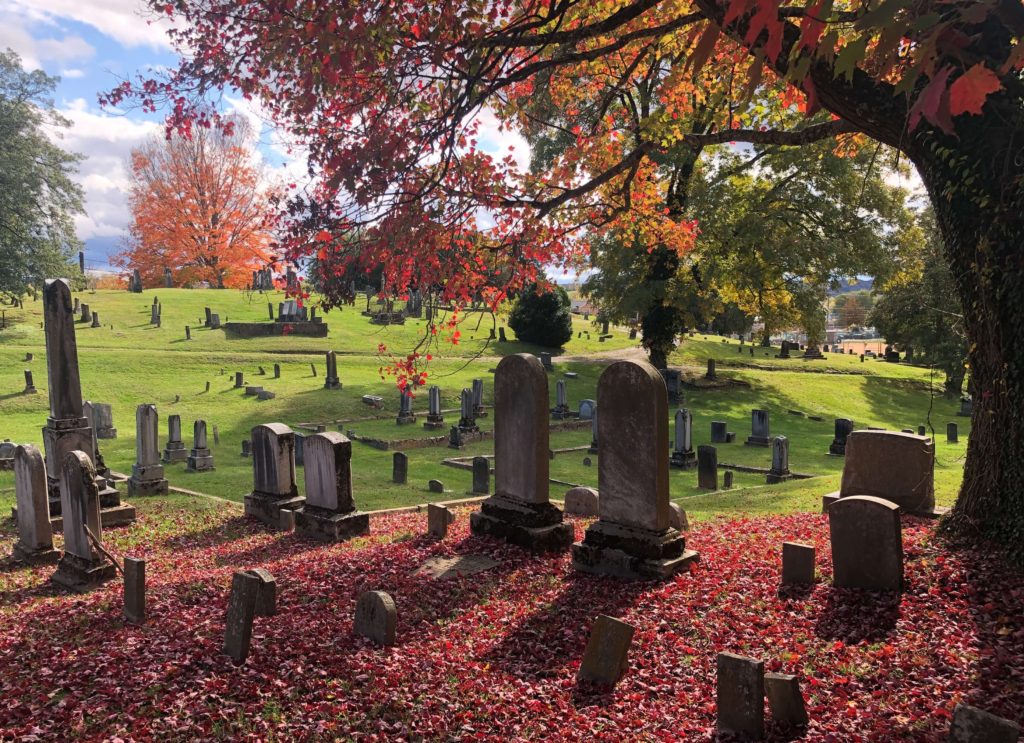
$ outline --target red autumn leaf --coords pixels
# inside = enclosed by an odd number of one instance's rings
[[[949,109],[952,116],[968,113],[977,115],[982,113],[982,108],[987,97],[1002,88],[1002,84],[996,74],[982,63],[977,63],[953,82],[949,89]]]

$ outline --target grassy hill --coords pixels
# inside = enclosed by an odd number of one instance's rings
[[[440,433],[394,423],[399,399],[392,380],[381,378],[378,343],[400,354],[414,349],[425,335],[425,321],[410,320],[403,326],[380,328],[361,315],[365,300],[325,316],[331,332],[325,340],[292,336],[242,340],[202,327],[203,308],[209,306],[225,321],[266,321],[268,301],[274,308],[284,295],[207,290],[150,290],[140,294],[110,291],[84,292],[76,295],[100,314],[103,327],[76,326],[84,399],[112,404],[119,438],[100,442],[108,466],[127,473],[134,459],[134,409],[140,402],[156,403],[161,416],[161,437],[166,436],[166,416],[180,413],[187,446],[191,445],[192,420],[202,417],[219,430],[220,443],[214,446],[215,472],[188,474],[181,464],[166,467],[172,485],[240,502],[251,486],[251,460],[240,457],[241,441],[257,423],[318,424],[380,439],[424,438]],[[772,433],[789,436],[791,469],[821,477],[765,487],[762,475],[737,473],[735,490],[710,494],[697,490],[695,471],[671,471],[672,494],[695,519],[727,512],[817,510],[821,494],[836,489],[843,459],[826,455],[836,417],[850,417],[858,427],[915,428],[930,421],[938,435],[936,477],[938,502],[952,503],[961,478],[970,420],[954,417],[957,403],[930,395],[930,370],[834,354],[824,361],[776,360],[777,349],[739,348],[735,340],[700,335],[686,339],[671,361],[701,374],[708,358],[716,358],[720,376],[740,383],[725,389],[688,391],[685,404],[694,412],[694,444],[709,443],[711,420],[726,420],[738,443],[719,447],[719,462],[768,467],[771,450],[741,446],[750,429],[750,409],[763,407],[771,412]],[[47,411],[47,387],[41,303],[28,301],[23,310],[6,310],[7,327],[0,331],[0,437],[39,445]],[[484,440],[457,453],[445,447],[411,448],[408,485],[391,483],[391,453],[357,443],[353,463],[356,499],[362,509],[377,509],[461,497],[470,489],[471,473],[440,464],[445,457],[492,453],[492,443]],[[430,383],[441,386],[444,408],[457,408],[459,391],[477,377],[485,380],[485,402],[491,402],[494,366],[503,354],[540,350],[511,340],[505,344],[488,340],[488,328],[506,323],[485,313],[469,313],[461,320],[459,344],[440,343],[431,350]],[[573,338],[556,357],[549,387],[554,405],[555,380],[568,370],[579,376],[567,381],[571,407],[596,395],[597,377],[611,359],[637,354],[638,344],[621,328],[613,328],[612,338],[600,343],[596,325],[576,317]],[[597,485],[596,455],[578,451],[558,454],[551,464],[551,477],[563,483]],[[323,390],[324,351],[337,350],[343,390]],[[566,449],[589,444],[590,430],[552,432],[551,448]],[[234,372],[243,371],[246,381],[276,392],[276,399],[261,402],[233,387]],[[11,473],[0,473],[0,508],[13,501]],[[947,420],[960,423],[960,444],[946,444],[944,432]],[[154,294],[163,305],[162,328],[148,324]],[[38,395],[21,395],[25,368],[33,369]],[[384,396],[385,408],[376,412],[360,401],[364,393]],[[440,478],[451,492],[442,496],[427,493],[427,480]],[[415,409],[425,414],[426,394],[417,397]],[[271,379],[273,364],[281,364],[281,379]],[[552,495],[558,498],[566,486],[552,483]],[[492,415],[479,421],[485,430],[493,425]],[[192,341],[185,341],[184,325],[192,327]]]

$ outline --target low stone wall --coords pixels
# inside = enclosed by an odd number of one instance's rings
[[[242,323],[238,322],[229,322],[222,325],[227,335],[239,338],[251,338],[290,335],[324,338],[328,335],[328,324],[317,322],[291,322],[287,323],[269,322]]]

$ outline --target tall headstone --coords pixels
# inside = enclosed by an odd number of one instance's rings
[[[474,412],[474,417],[486,417],[487,415],[484,403],[484,386],[483,379],[472,379],[473,406]]]
[[[173,414],[168,417],[168,439],[164,449],[162,460],[165,463],[171,463],[183,461],[187,458],[187,451],[182,438],[181,427],[181,419],[179,414]]]
[[[755,409],[751,411],[752,431],[751,436],[748,437],[745,443],[750,446],[762,446],[767,447],[771,445],[769,425],[769,413],[765,410]]]
[[[462,433],[479,431],[479,427],[476,423],[473,401],[472,392],[469,388],[463,388],[460,398],[460,419],[458,427]]]
[[[716,447],[707,445],[700,445],[697,450],[698,487],[702,489],[713,490],[718,490],[718,472],[717,451]]]
[[[408,455],[401,451],[393,453],[393,466],[392,481],[397,484],[406,484],[408,477]]]
[[[834,421],[834,437],[829,447],[829,454],[836,456],[845,456],[847,439],[849,435],[853,430],[853,421],[849,419],[841,418]]]
[[[251,431],[254,486],[252,492],[245,496],[245,513],[258,519],[275,528],[281,523],[281,510],[294,510],[304,505],[305,499],[298,495],[295,477],[295,435],[289,427],[279,422],[254,426]]]
[[[598,438],[599,434],[598,413],[598,409],[595,402],[591,416],[591,428],[592,440],[588,450],[589,453],[598,453],[599,449],[599,442]]]
[[[473,534],[490,534],[527,548],[541,550],[567,549],[573,541],[573,526],[563,521],[562,512],[549,501],[549,427],[547,422],[549,398],[546,373],[538,359],[528,353],[505,356],[497,366],[494,382],[495,428],[495,493],[481,504],[481,508],[471,515],[470,523]]]
[[[45,467],[41,452],[34,445],[27,444],[16,446],[14,454],[14,469],[17,512],[18,541],[14,546],[13,555],[15,559],[33,564],[56,563],[61,554],[53,548],[52,530],[49,518],[49,507]]]
[[[441,394],[439,386],[431,386],[428,390],[428,412],[424,428],[433,430],[444,427],[444,421],[441,404]]]
[[[570,412],[568,402],[566,384],[565,379],[561,379],[556,382],[556,406],[551,412],[553,418],[557,420],[561,420],[569,417]]]
[[[92,311],[92,316],[91,328],[100,328],[101,326],[99,315],[97,311]]]
[[[770,470],[766,478],[767,484],[774,484],[791,479],[793,476],[789,469],[789,442],[787,437],[783,436],[775,436],[772,441],[772,462]]]
[[[330,351],[326,353],[326,371],[324,389],[341,389],[342,385],[338,376],[336,351]]]
[[[693,447],[692,438],[692,414],[688,409],[682,408],[676,411],[675,418],[675,432],[674,443],[670,460],[671,466],[687,469],[696,466],[696,453]]]
[[[130,291],[134,293],[142,293],[143,289],[141,275],[139,269],[133,269],[132,278],[130,285]]]
[[[490,463],[488,459],[482,456],[473,457],[472,466],[472,494],[489,494],[490,490]]]
[[[413,399],[411,393],[407,390],[399,390],[399,411],[396,420],[397,425],[402,425],[414,423],[416,419],[413,409]]]
[[[208,444],[207,424],[205,420],[199,419],[194,422],[194,444],[186,459],[186,470],[194,472],[200,472],[214,470],[213,456]]]
[[[100,551],[94,548],[89,533],[102,545],[102,530],[96,472],[88,455],[84,451],[76,450],[67,453],[61,463],[60,488],[62,503],[64,553],[51,580],[64,587],[77,592],[87,591],[115,577],[117,569]]]
[[[91,312],[88,304],[82,303],[80,306],[80,321],[84,323],[85,322],[89,322],[91,319]]]
[[[717,689],[716,698],[718,731],[741,738],[760,740],[764,734],[764,662],[731,653],[719,653],[717,657]]]
[[[599,435],[600,449],[598,466],[599,519],[587,529],[584,540],[573,545],[573,563],[578,570],[630,578],[666,578],[686,568],[687,564],[697,558],[697,553],[686,549],[685,537],[670,523],[668,445],[668,406],[666,384],[657,369],[644,362],[619,361],[607,367],[598,381]]]
[[[705,377],[708,379],[717,379],[716,370],[716,360],[712,358],[707,360],[707,369]]]
[[[124,615],[126,620],[133,624],[140,625],[145,624],[146,620],[145,560],[129,557],[124,557]]]
[[[352,449],[350,440],[339,432],[322,432],[307,437],[304,443],[304,475],[306,499],[305,504],[294,510],[296,532],[303,536],[323,541],[338,542],[369,532],[369,516],[356,510],[353,494],[351,465]]]
[[[156,406],[151,404],[142,404],[137,407],[136,416],[136,442],[137,458],[132,470],[132,474],[128,481],[128,494],[142,496],[168,493],[168,482],[164,475],[164,469],[160,461],[158,442],[159,436],[158,428],[159,420]]]
[[[163,271],[164,288],[173,288],[173,275],[170,268],[165,267]]]
[[[155,303],[151,307],[151,315],[150,324],[157,325],[160,321],[160,306]]]
[[[833,585],[837,587],[876,590],[902,591],[903,581],[903,557],[901,524],[898,504],[872,496],[847,496],[837,500],[829,506],[828,513],[833,566]]]

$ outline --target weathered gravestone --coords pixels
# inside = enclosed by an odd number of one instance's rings
[[[400,390],[399,395],[399,411],[395,422],[399,425],[415,423],[416,419],[413,409],[413,399],[411,393],[407,390]]]
[[[387,646],[394,645],[396,641],[397,611],[393,598],[384,591],[368,591],[360,594],[356,605],[354,623],[354,631],[358,634],[369,639],[378,645]]]
[[[194,472],[201,472],[213,470],[214,464],[212,452],[208,446],[207,425],[205,420],[199,419],[194,422],[194,445],[186,458],[186,470]]]
[[[351,463],[352,457],[352,442],[340,432],[323,432],[306,437],[304,445],[304,471],[306,500],[304,505],[294,511],[296,532],[301,535],[323,541],[340,542],[369,532],[369,515],[357,510],[353,496]]]
[[[261,583],[259,578],[245,571],[236,571],[233,576],[225,627],[224,653],[230,657],[235,665],[244,665],[249,653],[253,626]]]
[[[625,673],[628,667],[628,653],[635,631],[635,627],[618,619],[604,615],[599,615],[594,622],[577,676],[578,680],[609,687],[615,685]]]
[[[432,503],[427,505],[427,516],[428,534],[433,537],[440,539],[444,539],[447,535],[448,526],[454,521],[454,515],[447,507]]]
[[[711,421],[711,443],[715,444],[722,443],[727,443],[727,422],[721,421]]]
[[[764,677],[764,685],[773,721],[786,727],[799,727],[807,724],[809,720],[803,697],[800,690],[798,678],[794,675],[778,673],[767,673]]]
[[[573,526],[563,522],[561,511],[549,502],[549,428],[547,420],[549,398],[546,373],[537,358],[528,354],[505,356],[498,365],[494,382],[495,418],[494,436],[495,456],[495,494],[482,503],[480,509],[470,516],[472,533],[493,535],[527,548],[541,550],[567,549],[573,541]]]
[[[428,390],[428,413],[423,428],[432,430],[444,427],[444,421],[441,404],[441,392],[439,386],[431,386]]]
[[[25,387],[23,391],[24,394],[36,394],[37,390],[34,383],[32,370],[24,370]]]
[[[245,513],[258,519],[275,528],[281,523],[281,510],[294,510],[302,506],[306,500],[298,495],[295,477],[295,435],[289,427],[280,423],[255,425],[251,430],[254,490],[245,497]]]
[[[564,497],[564,514],[590,517],[599,515],[599,495],[596,489],[588,487],[578,486],[567,491]]]
[[[90,418],[94,429],[94,434],[97,439],[117,439],[117,431],[113,424],[112,413],[112,406],[108,404],[92,402],[90,404],[91,414]]]
[[[597,453],[599,449],[598,434],[599,436],[598,415],[598,410],[595,402],[591,415],[591,428],[592,440],[588,450],[591,453]]]
[[[901,591],[903,583],[903,560],[902,537],[899,508],[895,503],[874,496],[847,496],[837,500],[829,506],[828,511],[833,568],[833,583],[834,587],[889,591]]]
[[[540,361],[545,371],[553,371],[553,367],[551,358],[551,354],[546,352],[541,352],[539,355]]]
[[[137,459],[132,468],[132,474],[128,481],[128,495],[149,496],[168,493],[168,482],[164,475],[164,469],[161,463],[158,445],[158,432],[159,420],[156,406],[152,404],[142,404],[137,407],[136,416],[136,443]]]
[[[428,482],[428,491],[432,493],[445,493],[444,486],[442,481],[435,479],[430,479]]]
[[[393,465],[392,482],[399,484],[406,484],[408,476],[408,456],[403,452],[394,452],[393,457]]]
[[[847,438],[845,459],[840,490],[824,496],[823,503],[825,508],[838,499],[858,495],[876,496],[895,503],[908,514],[932,517],[941,516],[947,509],[935,506],[934,485],[935,446],[931,438],[906,433],[882,430],[858,430],[850,433]]]
[[[705,376],[708,379],[717,379],[716,368],[716,360],[712,358],[707,360],[707,368]]]
[[[654,366],[641,362],[619,361],[606,368],[598,381],[598,406],[600,410],[600,449],[598,465],[599,520],[588,528],[583,541],[573,545],[573,566],[583,571],[629,578],[666,578],[686,568],[687,564],[697,558],[697,553],[686,549],[685,537],[670,524],[668,458],[664,456],[668,445],[667,395],[664,380]]]
[[[475,417],[487,417],[486,410],[484,404],[484,384],[482,379],[477,378],[472,380],[473,408]]]
[[[585,399],[580,401],[578,409],[578,418],[581,420],[590,420],[593,418],[596,408],[596,401],[589,399]]]
[[[326,353],[326,370],[324,386],[325,389],[342,389],[342,385],[339,378],[337,368],[337,357],[335,351],[330,351]]]
[[[769,426],[769,413],[765,410],[755,409],[751,411],[752,433],[747,439],[745,444],[752,446],[762,446],[766,447],[771,445]]]
[[[472,466],[472,494],[489,494],[490,490],[490,463],[488,458],[481,456],[473,457]]]
[[[718,732],[749,739],[760,740],[764,734],[764,661],[729,653],[719,653],[717,657],[717,688],[716,695]]]
[[[834,437],[829,447],[829,454],[836,456],[845,456],[847,440],[854,427],[853,421],[849,419],[842,418],[834,420]]]
[[[173,414],[168,417],[168,439],[163,452],[162,461],[166,464],[183,461],[187,458],[188,454],[182,438],[181,427],[181,419],[179,414]]]
[[[264,568],[254,568],[244,572],[255,577],[260,581],[260,587],[256,597],[255,616],[262,617],[276,616],[277,612],[277,582],[273,575]]]
[[[64,552],[51,579],[55,583],[76,592],[87,591],[115,577],[117,569],[99,550],[95,549],[89,534],[102,546],[102,531],[99,494],[95,469],[88,455],[82,451],[71,451],[66,454],[61,466],[60,486],[63,520]]]
[[[951,422],[947,424],[946,431],[947,443],[958,443],[958,424]]]
[[[462,433],[479,431],[479,427],[475,421],[475,411],[473,403],[472,391],[468,388],[463,388],[460,398],[460,419],[458,427]]]
[[[234,385],[235,389],[244,387],[244,376],[242,372],[235,372]]]
[[[60,553],[54,549],[52,530],[49,518],[49,503],[45,467],[41,452],[32,444],[16,446],[14,453],[14,467],[18,538],[13,550],[14,559],[32,564],[54,564],[60,559]]]
[[[143,625],[146,621],[146,585],[145,560],[128,557],[124,557],[124,605],[123,612],[126,620],[132,624]]]
[[[670,460],[670,464],[675,467],[687,469],[694,467],[697,463],[692,441],[692,415],[689,410],[683,408],[676,410],[675,419],[675,435]]]
[[[566,384],[565,379],[561,379],[556,382],[556,406],[551,410],[552,419],[561,420],[569,417],[570,412],[568,402]]]
[[[708,445],[700,445],[697,449],[698,488],[712,490],[718,490],[718,472],[717,451],[716,447]]]
[[[723,489],[729,489],[733,487],[734,481],[734,474],[732,470],[726,470],[723,475],[723,481],[722,485]]]
[[[1021,728],[1018,724],[967,704],[959,702],[955,709],[947,743],[1016,743],[1021,737]]]
[[[80,306],[80,322],[89,322],[91,319],[91,312],[88,304],[82,303]]]
[[[101,326],[99,315],[97,311],[92,311],[92,317],[91,328],[100,328]]]
[[[767,484],[774,484],[794,478],[789,468],[789,442],[787,437],[783,436],[775,436],[772,441],[772,461],[770,470],[766,477]]]
[[[973,399],[969,396],[963,396],[960,400],[960,408],[957,414],[958,416],[971,417],[973,412]]]
[[[815,546],[793,542],[783,542],[782,549],[782,585],[804,585],[814,583],[815,571]]]

